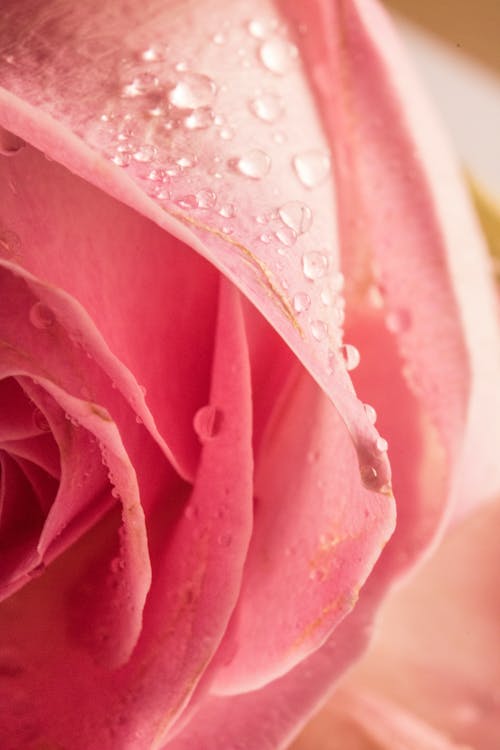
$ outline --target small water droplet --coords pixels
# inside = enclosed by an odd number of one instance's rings
[[[387,440],[380,436],[379,436],[376,441],[376,449],[380,452],[382,453],[387,451],[388,449],[388,444]]]
[[[156,44],[152,44],[141,53],[140,56],[141,59],[146,62],[158,62],[166,60],[166,49]]]
[[[303,292],[299,292],[294,295],[293,300],[293,304],[294,310],[298,313],[303,312],[310,308],[311,303],[311,299],[307,293]]]
[[[328,326],[324,321],[320,320],[314,320],[310,322],[311,331],[312,335],[315,340],[320,341],[324,340],[328,334]]]
[[[257,39],[265,39],[270,32],[271,28],[271,23],[264,19],[254,19],[249,22],[247,27],[250,35]]]
[[[212,42],[217,45],[219,46],[224,45],[227,41],[227,36],[222,32],[218,32],[212,35]]]
[[[272,240],[273,236],[271,233],[265,232],[259,235],[259,240],[265,244],[269,244]]]
[[[143,163],[148,163],[152,161],[156,156],[158,152],[157,148],[150,144],[143,144],[136,149],[133,154],[133,158],[137,161]]]
[[[196,156],[191,157],[187,156],[182,156],[184,157],[181,157],[176,160],[176,164],[183,169],[188,169],[192,167],[196,164],[197,160]]]
[[[122,97],[127,98],[134,98],[148,94],[156,89],[159,83],[158,79],[154,74],[147,72],[143,72],[134,77],[131,82],[125,85],[122,90]]]
[[[411,315],[408,309],[401,308],[400,309],[394,310],[388,313],[385,320],[388,330],[394,334],[401,333],[409,329],[411,325]]]
[[[310,280],[316,280],[326,275],[329,267],[329,259],[325,254],[318,251],[312,251],[302,256],[302,266],[305,277]]]
[[[198,201],[195,195],[187,195],[178,199],[176,202],[177,205],[183,208],[189,209],[190,208],[198,208]]]
[[[292,228],[288,227],[284,227],[278,230],[277,230],[275,234],[278,240],[284,245],[290,247],[294,245],[297,239],[297,233]]]
[[[221,410],[212,405],[206,405],[198,410],[194,416],[193,423],[193,427],[201,442],[206,442],[216,437],[219,433],[223,423],[223,414]]]
[[[360,361],[360,354],[358,350],[354,345],[349,344],[345,344],[340,347],[340,352],[344,360],[345,364],[347,370],[350,371],[354,369],[359,365]]]
[[[249,151],[237,159],[229,162],[231,166],[241,174],[252,179],[260,179],[267,175],[271,167],[271,159],[267,153],[259,149],[254,149]]]
[[[262,43],[259,50],[259,56],[262,63],[267,70],[277,75],[284,75],[289,71],[298,55],[297,47],[284,39],[277,36]]]
[[[40,430],[42,432],[50,432],[51,429],[46,417],[42,411],[38,408],[35,408],[32,415],[33,423],[36,429]]]
[[[223,217],[226,218],[232,218],[234,217],[236,212],[233,204],[224,204],[220,209],[218,213]]]
[[[205,75],[189,72],[185,72],[170,92],[168,97],[171,104],[179,109],[195,110],[201,107],[209,107],[214,102],[216,91],[216,86],[213,80]]]
[[[369,404],[364,404],[364,408],[368,418],[371,424],[375,424],[375,423],[377,419],[377,414],[375,408]]]
[[[231,140],[234,136],[234,130],[232,127],[225,125],[220,128],[218,132],[219,136],[222,140]]]
[[[127,153],[121,153],[119,152],[111,157],[111,161],[116,165],[122,167],[128,167],[131,162],[131,155]]]
[[[297,176],[302,184],[309,189],[315,188],[325,182],[330,173],[330,168],[331,164],[329,155],[323,151],[317,150],[310,150],[294,156],[292,162]]]
[[[186,128],[190,130],[205,129],[212,125],[214,118],[214,111],[209,107],[200,107],[190,112],[192,113],[184,118],[184,124]]]
[[[216,193],[209,189],[200,189],[196,194],[197,203],[199,208],[206,209],[212,208],[215,206],[217,199]]]
[[[320,298],[322,303],[326,306],[330,306],[333,304],[334,298],[331,290],[327,288],[323,290],[322,290],[320,294]]]
[[[21,242],[19,237],[15,232],[5,229],[0,229],[0,256],[1,256],[7,259],[11,258],[17,255],[21,247]]]
[[[276,144],[281,145],[285,143],[287,139],[286,134],[282,131],[278,131],[273,134],[273,140]]]
[[[37,302],[30,307],[29,316],[30,321],[37,329],[48,329],[55,323],[55,317],[53,311],[46,305],[41,302]]]
[[[251,112],[259,119],[268,123],[274,123],[280,118],[284,110],[283,100],[279,95],[268,92],[263,94],[249,101],[249,105]]]
[[[217,540],[217,544],[222,547],[226,548],[230,546],[232,542],[232,537],[231,535],[227,533],[223,533],[218,536]]]
[[[312,211],[306,204],[299,201],[290,201],[282,206],[278,212],[280,218],[284,223],[298,234],[302,234],[308,231],[312,223]]]

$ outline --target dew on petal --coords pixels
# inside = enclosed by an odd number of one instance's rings
[[[307,293],[303,292],[297,292],[294,296],[292,301],[294,310],[298,313],[303,312],[310,308],[311,302],[311,298]]]
[[[197,199],[195,195],[185,195],[180,198],[176,201],[177,205],[183,208],[187,209],[194,208],[198,208],[198,203]]]
[[[329,155],[323,151],[319,150],[310,150],[294,156],[292,161],[294,169],[301,183],[308,189],[312,189],[324,183],[329,176],[331,164]]]
[[[215,99],[216,90],[216,86],[213,80],[205,75],[189,72],[185,72],[180,78],[174,87],[169,93],[168,98],[171,104],[179,109],[194,110],[203,107],[210,107]]]
[[[224,204],[220,209],[218,213],[223,217],[226,218],[232,218],[234,217],[236,212],[233,204]]]
[[[360,361],[360,354],[358,350],[354,345],[350,344],[345,344],[340,347],[340,353],[344,360],[346,368],[349,371],[353,370],[359,365]]]
[[[320,341],[324,340],[328,335],[328,325],[324,321],[320,320],[312,320],[310,326],[312,335],[315,340]]]
[[[252,179],[260,179],[267,175],[271,167],[271,159],[267,153],[259,149],[253,149],[243,155],[236,160],[229,163],[241,174]]]
[[[377,414],[375,408],[371,405],[366,403],[364,406],[365,412],[371,424],[375,424],[375,423],[377,419]]]
[[[307,232],[311,225],[313,216],[310,208],[306,204],[299,201],[291,201],[281,206],[278,212],[280,218],[283,222],[285,224],[292,229],[299,235]]]
[[[320,299],[323,305],[328,306],[326,307],[332,306],[332,305],[334,301],[334,297],[332,292],[330,288],[326,288],[321,291],[320,295]]]
[[[401,308],[400,309],[394,310],[388,313],[385,320],[387,328],[389,331],[396,334],[401,333],[409,329],[411,325],[411,315],[408,309]]]
[[[225,125],[218,130],[219,137],[223,140],[231,140],[234,136],[235,132],[233,128],[229,126]]]
[[[380,452],[382,453],[388,450],[388,444],[387,440],[380,436],[379,436],[376,441],[376,449]]]
[[[265,232],[260,235],[259,236],[260,241],[264,243],[265,244],[269,244],[272,240],[273,236],[270,232]]]
[[[249,101],[249,107],[252,113],[259,119],[268,123],[274,123],[280,118],[284,110],[283,100],[279,95],[267,92]]]
[[[166,60],[166,49],[159,45],[152,44],[140,53],[140,57],[143,61],[148,62],[158,62]]]
[[[329,259],[325,254],[318,251],[313,251],[306,253],[302,256],[302,268],[305,277],[310,280],[316,280],[326,275],[329,267]]]
[[[157,156],[158,150],[156,147],[150,144],[142,144],[134,151],[133,156],[134,160],[141,163],[149,163]]]
[[[363,485],[369,489],[376,489],[379,481],[378,474],[377,470],[372,466],[367,464],[360,467],[360,474]]]
[[[128,167],[131,162],[131,155],[128,153],[123,153],[119,152],[111,157],[111,161],[116,165],[122,167]]]
[[[212,125],[214,118],[213,110],[209,107],[199,107],[191,112],[189,115],[184,118],[183,122],[186,128],[190,130],[205,129]]]
[[[221,410],[212,405],[206,405],[198,410],[195,414],[193,420],[193,426],[198,437],[202,443],[207,442],[215,438],[219,433],[223,423],[223,414]]]
[[[287,139],[286,134],[282,131],[278,131],[273,134],[273,140],[276,144],[281,145],[285,143]]]
[[[284,245],[289,247],[294,245],[297,239],[297,234],[292,228],[288,227],[284,227],[278,230],[277,230],[275,234],[278,240]]]
[[[217,196],[215,192],[207,188],[208,189],[202,189],[197,192],[196,195],[197,204],[199,208],[206,209],[213,208],[215,205],[217,200]]]
[[[122,88],[122,97],[127,98],[133,98],[146,95],[156,90],[159,84],[159,80],[154,74],[147,72],[143,72],[134,77],[133,79]]]
[[[224,45],[227,41],[227,36],[222,32],[216,32],[211,38],[212,42],[217,45],[219,46]]]
[[[298,51],[295,45],[280,37],[275,37],[262,43],[259,50],[259,56],[262,63],[267,70],[277,75],[284,75],[289,71],[298,55]]]
[[[31,306],[29,313],[29,318],[32,325],[38,329],[42,330],[50,328],[55,323],[55,316],[52,310],[48,306],[41,302],[37,302]]]
[[[250,21],[247,27],[250,34],[252,36],[256,39],[265,39],[276,25],[276,22],[258,18]]]

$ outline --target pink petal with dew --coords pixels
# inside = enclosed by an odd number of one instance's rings
[[[319,298],[321,288],[336,288],[339,265],[339,252],[334,215],[335,200],[328,149],[297,51],[271,3],[261,0],[252,8],[256,15],[274,18],[265,43],[247,27],[247,4],[242,0],[229,4],[215,0],[205,5],[155,6],[146,17],[139,5],[124,12],[119,3],[52,4],[39,13],[36,6],[10,4],[4,15],[10,19],[0,46],[4,51],[0,121],[10,129],[93,183],[137,209],[208,258],[245,292],[292,348],[335,403],[354,440],[361,465],[373,467],[373,489],[385,487],[390,481],[387,457],[376,450],[377,433],[354,394],[342,359],[342,333],[336,308],[324,309]],[[225,45],[217,44],[205,30],[207,11],[214,27],[232,28]],[[24,45],[27,13],[43,44]],[[302,323],[295,307],[305,294],[312,303]],[[214,113],[205,129],[194,122],[204,107]],[[241,63],[228,68],[229,57],[241,57]],[[72,89],[65,84],[68,69],[72,71]],[[102,28],[109,30],[101,40]]]

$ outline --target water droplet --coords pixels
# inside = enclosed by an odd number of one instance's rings
[[[323,290],[322,290],[320,294],[320,298],[322,303],[326,306],[330,306],[333,304],[334,298],[331,290],[327,288]]]
[[[235,213],[235,208],[233,204],[224,204],[220,209],[218,213],[223,217],[226,218],[233,218],[236,212]]]
[[[212,42],[215,44],[220,46],[225,44],[227,41],[227,39],[226,35],[222,32],[216,32],[212,37]]]
[[[219,433],[223,423],[223,414],[221,410],[216,407],[211,405],[207,405],[199,409],[196,413],[193,420],[193,427],[201,442],[206,442],[216,437]]]
[[[378,472],[373,466],[369,465],[364,465],[360,467],[360,474],[363,485],[369,489],[373,489],[377,486],[378,482]]]
[[[185,518],[188,520],[193,520],[197,518],[199,514],[199,510],[197,506],[189,503],[185,508],[184,513]]]
[[[267,175],[271,167],[271,159],[267,153],[259,149],[253,149],[236,160],[230,160],[229,164],[241,174],[252,179],[260,179]]]
[[[312,251],[302,256],[302,266],[305,277],[310,280],[315,280],[325,276],[328,271],[329,265],[329,258],[324,254],[317,251]]]
[[[367,415],[368,419],[371,423],[371,424],[375,424],[377,418],[377,414],[375,408],[369,404],[364,404],[364,408]]]
[[[53,311],[46,305],[41,302],[33,304],[29,312],[29,318],[32,325],[39,329],[48,329],[55,323],[55,317]]]
[[[309,578],[314,581],[321,582],[325,580],[326,576],[326,571],[322,568],[316,568],[310,571]]]
[[[159,83],[158,79],[154,74],[147,72],[143,72],[134,77],[132,81],[124,86],[122,90],[122,97],[127,98],[134,98],[148,94],[156,89]]]
[[[222,140],[230,140],[233,138],[234,134],[234,129],[231,127],[226,125],[226,126],[221,127],[218,132],[219,136]]]
[[[344,359],[345,365],[347,370],[350,371],[354,369],[359,365],[360,361],[360,354],[358,350],[354,345],[349,344],[345,344],[340,347],[340,353]]]
[[[217,540],[217,544],[222,547],[226,548],[230,546],[232,542],[232,537],[231,535],[227,533],[223,533],[218,536]]]
[[[259,237],[260,241],[264,243],[265,244],[269,244],[272,240],[273,235],[271,233],[265,232],[266,233],[262,233]]]
[[[189,209],[190,208],[198,208],[198,201],[195,195],[187,195],[180,198],[176,201],[177,205],[183,208]]]
[[[133,158],[137,161],[143,163],[147,163],[152,161],[156,156],[158,152],[157,148],[150,144],[143,144],[136,149],[133,154]]]
[[[312,335],[315,340],[320,341],[324,340],[328,334],[328,326],[324,321],[320,320],[314,320],[310,322],[311,331]]]
[[[43,413],[39,408],[35,408],[32,415],[33,423],[36,429],[40,430],[42,432],[50,432],[51,429],[46,417]]]
[[[192,167],[196,164],[197,160],[197,158],[196,157],[192,157],[184,156],[176,160],[176,164],[183,169],[187,169]]]
[[[215,206],[217,199],[216,193],[209,189],[202,189],[196,193],[196,196],[198,207],[204,209],[212,208]]]
[[[190,130],[201,129],[206,129],[212,125],[214,118],[214,111],[209,107],[200,107],[190,112],[192,113],[184,118],[184,126]]]
[[[297,292],[292,299],[294,310],[298,313],[303,312],[310,308],[311,303],[311,299],[307,293],[303,292]]]
[[[130,165],[131,159],[131,155],[127,153],[122,153],[118,152],[110,159],[114,164],[121,167],[126,167]]]
[[[297,239],[297,234],[292,228],[288,227],[284,227],[275,232],[275,234],[278,240],[284,245],[289,247],[294,245]]]
[[[388,450],[388,442],[383,437],[379,436],[376,441],[376,448],[378,451],[382,453]]]
[[[271,23],[263,19],[254,19],[249,22],[247,27],[250,35],[257,39],[264,39],[270,33]]]
[[[321,150],[312,150],[296,155],[293,159],[293,166],[300,181],[306,188],[311,189],[316,187],[325,182],[330,173],[330,156]]]
[[[180,109],[194,110],[201,107],[208,107],[214,102],[216,91],[216,86],[213,80],[206,76],[201,74],[186,72],[179,80],[175,86],[169,93],[168,97],[171,104]]]
[[[7,259],[14,257],[18,252],[21,247],[21,242],[19,237],[15,232],[0,228],[0,256],[1,256]]]
[[[286,134],[282,131],[278,131],[273,134],[273,140],[276,144],[281,145],[285,143],[287,139]]]
[[[252,113],[261,120],[268,123],[273,123],[277,121],[283,113],[284,108],[282,98],[276,94],[268,92],[261,95],[253,99],[249,102],[249,106]]]
[[[280,218],[284,223],[298,234],[302,234],[308,231],[312,222],[312,211],[306,204],[299,201],[290,201],[282,206],[278,212]]]
[[[297,47],[284,39],[277,36],[262,43],[258,53],[261,61],[267,70],[277,75],[285,75],[290,69],[298,55]]]
[[[400,309],[394,310],[388,313],[385,320],[388,330],[394,334],[401,333],[409,329],[411,325],[411,315],[408,309],[401,308]]]
[[[146,49],[142,52],[140,56],[143,61],[148,62],[155,62],[164,61],[166,58],[166,49],[156,44],[152,44]]]

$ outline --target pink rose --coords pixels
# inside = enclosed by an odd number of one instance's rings
[[[0,747],[132,750],[273,750],[288,743],[343,671],[365,650],[376,609],[391,586],[434,544],[444,526],[500,487],[494,447],[498,442],[500,346],[488,264],[457,170],[381,11],[371,1],[291,3],[205,0],[196,3],[50,0],[4,0],[0,17],[0,121],[2,142],[0,232],[1,493]],[[493,432],[486,445],[481,437],[487,416]]]

